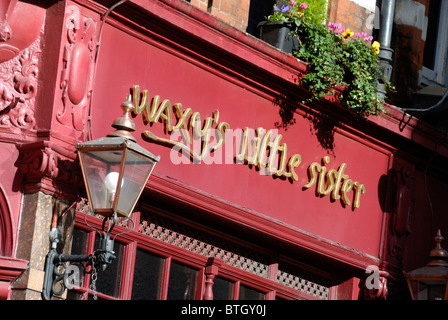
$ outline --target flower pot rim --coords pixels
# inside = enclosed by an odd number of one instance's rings
[[[282,21],[262,21],[258,23],[257,27],[259,27],[265,25],[284,25],[291,26],[292,24],[293,23]]]

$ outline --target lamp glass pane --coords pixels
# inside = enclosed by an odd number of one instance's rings
[[[411,284],[414,295],[414,300],[443,300],[447,286],[447,282],[442,280],[425,280],[419,279],[421,280],[411,280]]]
[[[94,212],[98,210],[110,210],[113,205],[113,201],[118,185],[118,175],[119,175],[123,150],[106,150],[104,151],[99,151],[81,152],[79,157],[82,157],[83,169],[88,185],[90,203]]]
[[[146,184],[147,181],[155,163],[154,161],[131,150],[127,150],[125,158],[125,164],[123,174],[123,179],[119,196],[116,208],[117,213],[128,217],[131,214],[136,202]]]

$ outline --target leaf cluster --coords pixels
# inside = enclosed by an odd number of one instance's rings
[[[292,54],[307,63],[309,70],[301,79],[303,85],[309,89],[312,93],[311,101],[319,100],[328,95],[340,94],[339,98],[343,106],[347,108],[360,117],[367,117],[371,115],[378,115],[384,112],[383,104],[377,94],[377,80],[379,72],[378,57],[366,41],[360,38],[356,39],[347,39],[340,33],[332,32],[324,25],[311,23],[307,20],[303,20],[299,26],[292,31],[292,35],[299,38],[301,45],[299,49]]]
[[[384,112],[383,104],[377,93],[377,80],[380,72],[378,62],[379,44],[376,42],[370,47],[371,38],[361,34],[355,34],[337,24],[324,25],[322,19],[325,13],[319,12],[319,5],[322,0],[311,0],[307,3],[300,3],[296,0],[286,0],[282,8],[275,6],[272,14],[267,17],[267,21],[283,21],[289,26],[291,31],[290,36],[298,38],[300,45],[292,54],[308,64],[308,72],[301,78],[301,84],[311,91],[312,97],[307,101],[316,101],[330,95],[337,95],[342,105],[358,116],[366,118],[371,115],[378,115]]]

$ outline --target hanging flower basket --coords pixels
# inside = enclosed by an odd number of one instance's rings
[[[336,23],[314,23],[308,10],[308,6],[305,2],[300,3],[295,0],[286,0],[281,9],[274,5],[272,14],[259,24],[261,39],[291,54],[307,64],[307,72],[301,76],[299,84],[310,91],[311,97],[302,102],[313,102],[335,96],[340,105],[347,108],[354,114],[365,119],[371,115],[379,115],[385,111],[383,107],[384,102],[377,92],[377,80],[379,72],[378,61],[379,43],[365,33],[356,33]]]

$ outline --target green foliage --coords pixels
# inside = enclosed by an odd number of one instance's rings
[[[269,21],[286,21],[292,25],[291,35],[298,37],[300,44],[299,49],[292,54],[308,64],[308,72],[301,78],[301,84],[312,92],[312,97],[307,101],[317,101],[327,96],[335,95],[340,90],[339,99],[343,105],[357,116],[365,118],[371,115],[378,115],[384,112],[383,104],[377,94],[377,79],[379,72],[378,60],[379,45],[376,41],[370,46],[372,39],[365,34],[357,34],[336,24],[331,23],[326,26],[321,23],[315,23],[314,19],[310,18],[306,4],[298,4],[293,0],[287,6],[288,10],[275,8],[273,15],[269,16]]]
[[[316,24],[322,24],[326,22],[327,18],[328,0],[307,0],[306,3],[307,3],[306,16],[308,16],[311,23]]]

